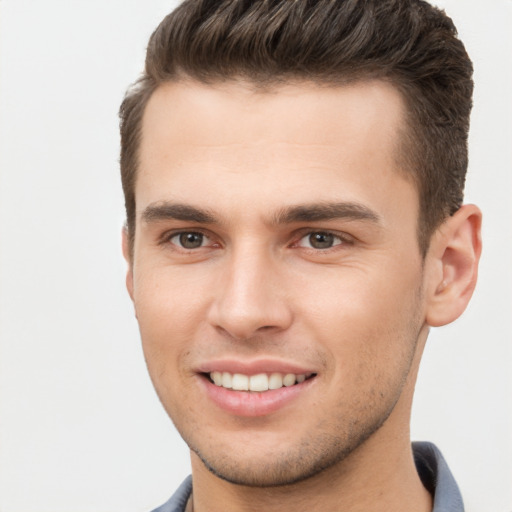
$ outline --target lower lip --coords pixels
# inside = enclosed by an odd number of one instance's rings
[[[297,398],[309,389],[315,377],[309,379],[301,383],[291,386],[263,392],[236,391],[218,386],[213,383],[206,377],[200,376],[201,383],[210,399],[218,406],[222,409],[234,415],[246,417],[255,417],[268,415],[281,409]]]

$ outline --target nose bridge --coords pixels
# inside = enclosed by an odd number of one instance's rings
[[[273,254],[268,249],[250,241],[246,241],[232,248],[225,264],[211,312],[211,321],[216,327],[220,328],[236,339],[249,339],[263,329],[267,331],[271,328],[275,331],[286,329],[291,320],[291,312],[280,287],[278,262]]]

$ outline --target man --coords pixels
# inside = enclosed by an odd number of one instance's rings
[[[410,444],[409,423],[414,384],[429,328],[453,322],[465,309],[475,286],[480,249],[480,211],[473,205],[461,206],[467,159],[467,140],[472,89],[472,66],[449,18],[425,2],[410,0],[185,1],[161,23],[149,41],[145,72],[121,105],[121,169],[128,217],[122,245],[128,262],[127,287],[136,309],[147,366],[160,400],[191,451],[192,475],[159,511],[416,511],[463,511],[458,488],[440,452],[431,443]]]

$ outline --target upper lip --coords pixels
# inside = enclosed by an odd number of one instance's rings
[[[197,368],[197,373],[210,373],[215,371],[244,374],[245,375],[254,375],[262,373],[305,374],[317,373],[313,368],[304,366],[296,363],[277,359],[260,359],[247,361],[232,359],[217,359],[200,364]]]

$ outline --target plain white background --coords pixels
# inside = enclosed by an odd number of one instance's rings
[[[125,89],[141,71],[146,42],[153,29],[175,1],[96,0],[0,0],[1,87],[0,114],[0,512],[145,512],[165,501],[189,471],[187,450],[161,408],[146,373],[136,323],[124,287],[124,265],[120,251],[120,231],[124,217],[118,170],[118,107]],[[454,325],[431,332],[418,383],[412,421],[412,438],[434,441],[441,448],[461,486],[469,512],[512,512],[512,230],[512,152],[512,68],[512,2],[508,0],[447,0],[438,3],[453,17],[475,65],[476,92],[472,126],[467,201],[479,204],[484,212],[484,247],[479,286],[469,310]]]

